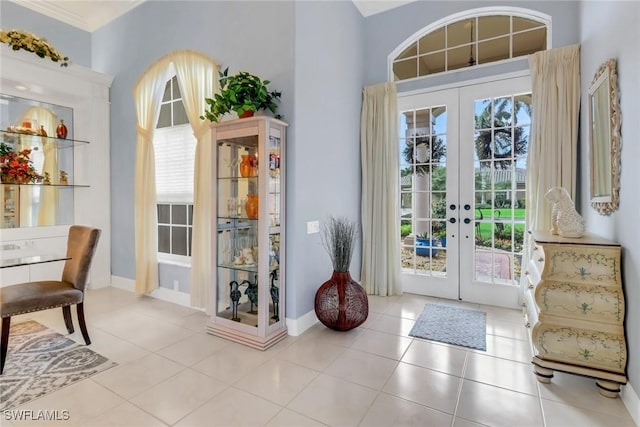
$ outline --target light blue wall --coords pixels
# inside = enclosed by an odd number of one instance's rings
[[[359,119],[363,69],[362,18],[352,2],[274,2],[151,2],[143,4],[93,34],[93,64],[95,69],[115,76],[111,91],[112,245],[112,274],[135,279],[134,246],[134,202],[135,112],[132,92],[135,82],[154,61],[173,50],[190,49],[201,51],[232,71],[243,70],[252,72],[272,81],[271,87],[284,92],[280,110],[291,126],[288,133],[287,218],[287,318],[296,318],[313,310],[313,297],[320,284],[330,276],[331,265],[317,235],[306,235],[306,221],[324,219],[328,214],[348,216],[359,222],[360,184],[359,145]],[[358,249],[352,265],[355,277],[359,277],[360,253]]]
[[[640,155],[640,145],[636,142],[640,131],[640,48],[640,1],[588,1],[581,4],[580,16],[581,26],[581,67],[582,109],[580,128],[582,141],[580,153],[581,165],[581,201],[580,210],[586,219],[588,230],[600,236],[618,241],[623,247],[622,273],[626,300],[626,333],[628,348],[628,377],[636,394],[640,394],[640,227],[637,220],[640,207],[637,184],[640,180],[640,169],[636,166]],[[620,94],[620,108],[622,120],[622,155],[620,205],[620,210],[609,216],[600,216],[589,204],[588,120],[588,88],[599,66],[610,58],[616,58],[618,62],[618,74]],[[636,422],[640,422],[640,413],[636,413]]]
[[[368,17],[365,23],[365,85],[387,81],[388,77],[387,59],[389,54],[413,34],[432,23],[450,15],[473,9],[492,7],[510,7],[530,9],[552,16],[552,46],[557,47],[577,43],[579,39],[579,23],[578,16],[579,2],[571,1],[507,1],[503,2],[485,1],[418,1],[395,9]],[[515,63],[458,72],[435,78],[430,77],[399,86],[400,91],[441,85],[461,79],[465,80],[484,76],[488,73],[497,74],[527,68],[527,61],[523,60]]]
[[[134,172],[135,166],[136,116],[132,90],[136,82],[155,61],[174,50],[190,49],[202,52],[217,61],[224,68],[229,65],[232,73],[243,69],[271,80],[270,88],[282,90],[283,96],[279,111],[284,115],[285,120],[292,120],[294,96],[293,75],[293,4],[286,2],[210,2],[168,1],[164,2],[147,2],[93,33],[93,63],[95,69],[114,76],[111,92],[111,141],[112,275],[135,279],[134,232]]]
[[[0,1],[0,26],[3,30],[18,29],[25,30],[49,41],[63,56],[68,56],[71,62],[87,67],[91,67],[91,33],[76,28],[8,1]]]
[[[360,160],[359,137],[363,63],[363,19],[351,1],[331,2],[296,2],[295,15],[295,117],[289,135],[293,137],[288,150],[290,173],[287,179],[287,318],[297,318],[313,310],[314,296],[318,287],[331,276],[332,269],[331,262],[321,243],[319,234],[306,235],[306,221],[325,220],[329,215],[342,216],[360,222]],[[352,275],[358,279],[360,275],[360,248],[355,253],[351,268]]]

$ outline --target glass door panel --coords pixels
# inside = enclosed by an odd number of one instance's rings
[[[403,287],[405,291],[439,297],[511,307],[517,307],[525,212],[525,172],[531,120],[530,78],[522,77],[458,88],[399,97],[400,123],[399,147],[400,157],[401,260]]]
[[[465,231],[465,237],[461,244],[461,299],[509,307],[517,306],[525,223],[525,172],[531,120],[531,98],[528,78],[519,78],[473,86],[462,89],[460,94],[461,114],[470,116],[471,120],[461,119],[461,129],[462,141],[468,135],[473,142],[473,147],[461,147],[461,157],[460,194],[461,200],[469,200],[473,211],[473,226]]]
[[[404,291],[422,293],[449,298],[457,298],[457,246],[456,237],[458,233],[457,223],[447,221],[448,192],[446,188],[457,186],[449,181],[455,178],[455,168],[456,148],[451,148],[449,142],[457,139],[457,109],[447,97],[449,90],[431,94],[422,100],[410,97],[400,99],[400,139],[401,259]]]

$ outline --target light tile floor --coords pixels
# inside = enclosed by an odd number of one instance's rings
[[[411,338],[408,334],[426,302],[462,303],[406,294],[400,297],[370,297],[370,315],[363,327],[344,333],[334,332],[318,324],[298,337],[289,337],[264,353],[204,333],[207,317],[198,311],[110,287],[87,292],[86,311],[92,349],[117,362],[118,366],[18,408],[32,410],[69,410],[70,420],[55,423],[2,421],[2,426],[56,425],[92,427],[105,426],[323,426],[479,426],[635,426],[621,399],[610,399],[600,396],[593,380],[557,373],[550,385],[536,382],[530,362],[532,353],[520,311],[470,304],[487,312],[487,352]],[[66,331],[60,309],[15,317],[14,322],[33,318],[64,335]],[[82,344],[82,339],[77,330],[71,337]]]

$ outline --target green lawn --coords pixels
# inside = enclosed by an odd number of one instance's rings
[[[496,219],[500,219],[507,220],[511,218],[512,212],[515,220],[525,220],[526,209],[516,208],[518,209],[502,208],[497,208],[493,211],[495,212]],[[482,209],[482,213],[485,220],[491,217],[490,209]],[[476,214],[479,218],[478,209],[476,209]]]

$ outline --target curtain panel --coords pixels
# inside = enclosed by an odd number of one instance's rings
[[[402,293],[400,278],[400,231],[399,208],[399,151],[397,147],[398,131],[397,93],[395,83],[388,82],[364,88],[361,121],[362,198],[361,203],[362,231],[362,261],[361,282],[368,294],[384,296],[397,295]]]
[[[529,57],[529,64],[532,80],[532,125],[527,163],[526,180],[527,195],[526,230],[551,230],[551,206],[544,196],[551,187],[557,186],[566,188],[572,198],[575,200],[577,172],[577,145],[579,130],[580,86],[580,45],[569,46],[535,53]],[[525,236],[524,251],[522,265],[526,267],[531,257],[532,243],[528,232]],[[526,285],[526,275],[521,278],[521,295]]]
[[[170,64],[174,68],[188,119],[197,139],[194,178],[194,208],[192,254],[191,304],[196,307],[206,308],[208,304],[208,288],[211,282],[210,258],[211,254],[211,229],[210,225],[212,194],[211,164],[212,160],[210,143],[208,143],[209,123],[202,121],[199,117],[205,110],[205,96],[210,97],[217,89],[217,77],[218,66],[213,60],[197,52],[186,50],[171,53],[162,58],[149,68],[134,88],[137,117],[137,130],[135,192],[136,294],[148,293],[159,287],[158,278],[157,206],[155,179],[155,165],[153,145],[153,132],[158,118],[163,91],[169,76]]]
[[[157,207],[155,181],[155,164],[153,146],[153,130],[156,124],[159,113],[162,96],[168,73],[168,61],[164,58],[146,71],[142,78],[134,88],[134,98],[136,106],[137,122],[135,181],[135,203],[134,207],[135,223],[135,243],[136,271],[135,290],[136,294],[144,294],[150,292],[159,287],[158,276],[158,268]]]
[[[187,116],[197,141],[196,148],[194,170],[194,199],[191,266],[191,283],[190,300],[191,306],[204,309],[209,313],[210,286],[213,281],[212,276],[211,262],[212,230],[211,226],[213,201],[215,197],[216,188],[213,184],[212,146],[210,135],[210,122],[199,119],[206,108],[205,97],[212,97],[214,93],[218,91],[218,65],[209,58],[196,52],[187,51],[171,55]]]

